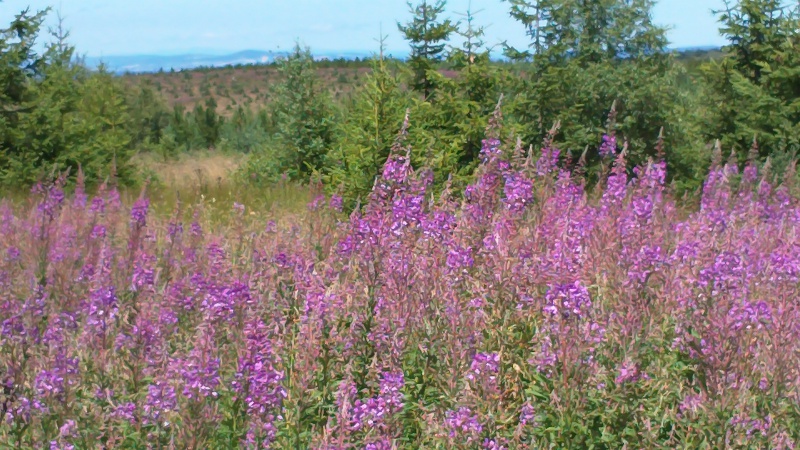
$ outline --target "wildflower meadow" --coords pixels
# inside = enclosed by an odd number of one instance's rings
[[[474,180],[462,193],[432,190],[432,171],[410,165],[411,150],[401,132],[367,200],[351,214],[343,211],[342,197],[318,195],[304,212],[266,220],[245,204],[233,203],[223,226],[204,220],[203,205],[176,204],[174,214],[156,213],[145,192],[129,207],[111,182],[89,196],[80,179],[74,189],[62,183],[37,186],[24,205],[3,201],[0,214],[0,449],[289,449],[604,449],[697,448],[790,449],[800,438],[800,200],[793,165],[782,175],[752,161],[743,167],[717,152],[697,203],[677,198],[667,183],[667,166],[660,156],[634,168],[626,164],[626,146],[607,135],[598,151],[603,162],[598,176],[584,176],[582,161],[568,161],[548,139],[532,151],[501,142],[501,119],[498,112],[487,130]]]

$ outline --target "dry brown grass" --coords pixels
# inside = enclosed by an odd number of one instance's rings
[[[233,155],[214,152],[194,152],[180,155],[177,159],[168,161],[158,160],[152,155],[139,156],[136,160],[136,164],[154,174],[158,183],[166,186],[193,189],[205,186],[227,184],[232,181],[232,177],[244,159],[244,155]]]
[[[246,160],[244,155],[234,155],[208,151],[183,154],[175,160],[163,161],[150,154],[137,156],[134,161],[137,166],[153,176],[152,182],[147,188],[147,195],[150,199],[153,210],[160,214],[171,214],[178,203],[186,205],[184,212],[187,220],[192,217],[200,204],[209,221],[223,226],[230,221],[234,203],[246,205],[248,218],[255,220],[274,220],[303,213],[314,192],[309,187],[287,182],[268,187],[262,187],[251,185],[235,176],[237,170]],[[137,188],[123,192],[123,197],[130,204],[142,192]]]

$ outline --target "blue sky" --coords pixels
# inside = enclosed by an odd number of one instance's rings
[[[71,33],[71,41],[83,55],[102,56],[139,54],[222,53],[248,49],[274,50],[290,48],[296,39],[319,51],[375,51],[381,27],[388,38],[387,45],[390,50],[404,51],[406,46],[397,29],[395,22],[408,20],[409,15],[406,0],[28,0],[5,0],[0,5],[0,26],[7,24],[15,14],[29,5],[35,10],[50,6],[60,10]],[[673,47],[721,45],[717,23],[710,10],[721,7],[722,0],[659,0],[654,12],[655,22],[670,27],[669,37]],[[471,0],[473,10],[483,10],[477,17],[478,24],[488,26],[487,35],[489,44],[507,40],[512,44],[522,46],[527,43],[522,26],[508,17],[508,4],[499,0]],[[452,16],[467,9],[470,0],[449,0],[448,9]]]

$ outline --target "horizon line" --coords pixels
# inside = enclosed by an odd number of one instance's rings
[[[180,52],[150,53],[152,52],[132,53],[117,53],[105,55],[99,55],[77,52],[80,56],[93,59],[110,58],[137,57],[162,57],[167,58],[171,57],[194,56],[221,57],[230,56],[246,52],[275,53],[280,54],[289,53],[293,50],[276,49],[268,50],[261,49],[248,48],[239,50],[218,50],[206,49],[188,50]],[[363,55],[368,55],[377,54],[380,52],[373,50],[345,49],[332,50],[328,49],[316,50],[309,47],[312,55],[319,54],[344,53]],[[724,46],[709,44],[707,45],[677,46],[668,46],[666,49],[670,51],[711,50],[720,49]],[[383,53],[409,53],[409,50],[389,49]]]

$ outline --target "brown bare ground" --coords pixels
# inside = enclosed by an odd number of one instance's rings
[[[251,110],[257,110],[269,103],[269,92],[272,84],[278,82],[280,74],[274,66],[243,66],[185,71],[124,75],[122,80],[133,86],[147,84],[157,90],[170,108],[180,104],[190,111],[197,103],[203,103],[210,95],[217,103],[217,113],[229,117],[239,105]],[[371,69],[364,67],[330,68],[326,67],[317,69],[323,85],[336,99],[349,95],[362,82],[364,77]]]

